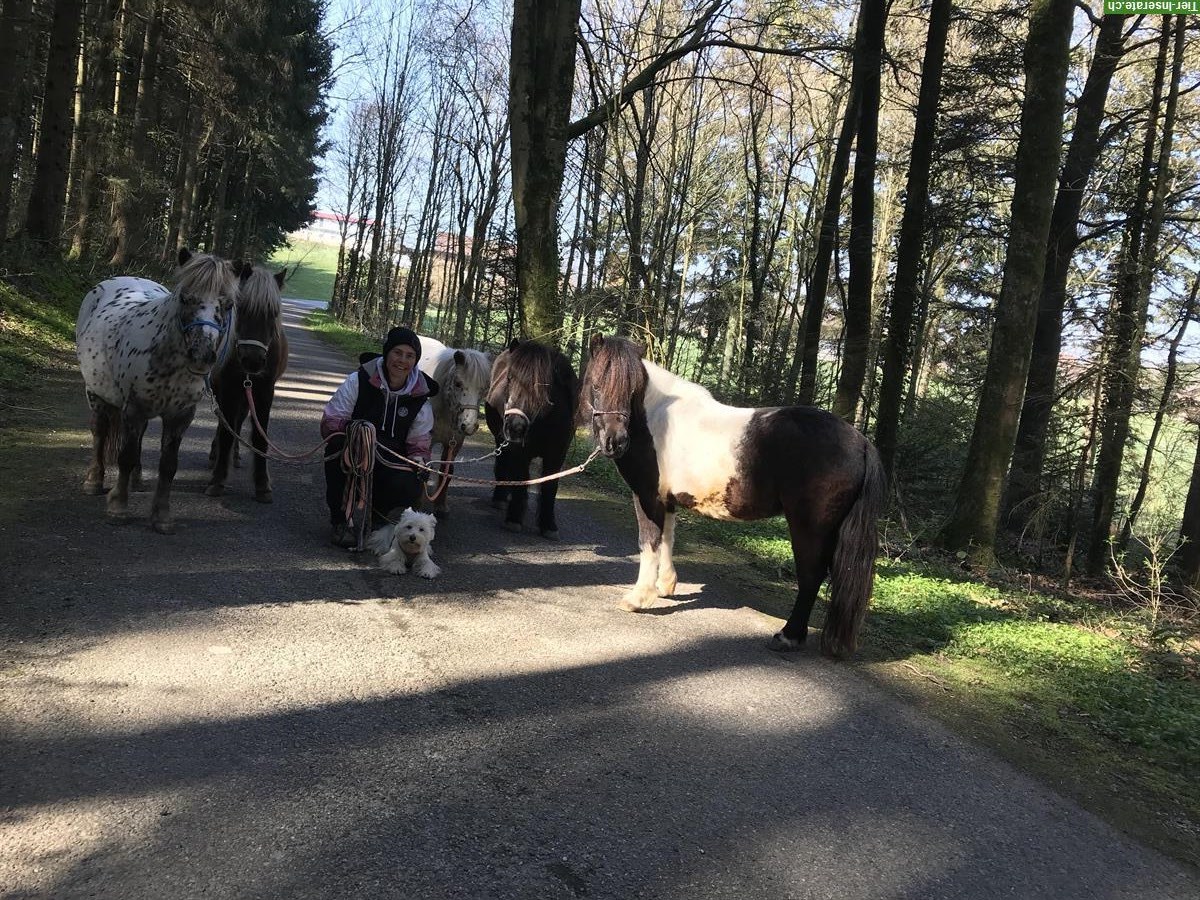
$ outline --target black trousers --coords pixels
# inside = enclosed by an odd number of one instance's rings
[[[422,473],[410,471],[400,471],[377,463],[373,471],[372,506],[372,528],[380,527],[386,522],[385,516],[395,519],[396,515],[389,515],[394,511],[398,513],[406,507],[419,508],[424,481]],[[348,478],[341,465],[340,454],[345,444],[345,436],[337,435],[326,447],[326,455],[339,454],[324,463],[326,486],[326,501],[330,511],[330,520],[333,525],[345,523],[344,495]]]

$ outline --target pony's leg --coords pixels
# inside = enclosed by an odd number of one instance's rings
[[[83,486],[85,494],[100,495],[104,493],[104,482],[107,454],[107,445],[110,440],[119,440],[119,434],[113,434],[114,409],[102,401],[89,395],[89,399],[92,403],[91,429],[93,438],[93,460],[85,476]]]
[[[191,422],[194,415],[194,407],[179,415],[163,419],[163,430],[158,479],[151,509],[151,524],[154,530],[162,534],[174,534],[175,528],[170,511],[170,491],[178,466],[178,454],[183,434]]]
[[[539,487],[538,518],[539,533],[542,537],[557,541],[559,533],[555,513],[555,503],[559,483],[559,479],[543,482]],[[561,471],[565,458],[565,453],[549,458],[543,457],[542,475],[556,474]]]
[[[658,595],[662,597],[670,597],[674,595],[677,584],[677,575],[673,562],[673,549],[675,530],[676,514],[672,511],[666,511],[664,517],[661,543],[659,553],[656,587]]]
[[[141,437],[144,433],[147,421],[142,413],[128,405],[122,412],[119,438],[118,463],[118,473],[115,487],[108,493],[107,504],[107,515],[116,522],[126,521],[128,517],[128,499],[131,477],[139,462]]]
[[[507,498],[504,528],[518,533],[522,529],[527,506],[528,490],[526,486],[498,487],[493,496],[493,503],[498,498]],[[504,481],[522,481],[529,479],[529,457],[520,450],[514,452],[511,448],[496,459],[495,471],[497,480]]]
[[[445,486],[434,503],[433,512],[440,517],[444,517],[448,514],[447,507],[447,498],[449,487],[449,482],[454,470],[453,464],[449,463],[449,457],[450,451],[448,443],[442,443],[440,457],[441,465],[438,467],[440,474],[433,477],[434,488],[438,490],[445,481]]]
[[[130,484],[130,490],[137,492],[145,491],[145,486],[143,478],[142,456],[144,436],[148,427],[148,420],[144,420],[137,441],[137,458],[131,473]]]
[[[658,595],[656,584],[660,565],[659,560],[666,514],[665,507],[656,500],[651,502],[651,511],[647,513],[641,500],[634,496],[634,508],[637,519],[641,552],[637,583],[624,595],[619,606],[629,611],[638,611],[653,605]]]
[[[253,462],[253,473],[255,489],[255,500],[262,503],[273,503],[272,488],[267,463],[267,440],[266,436],[273,399],[274,387],[270,384],[264,385],[261,393],[255,384],[255,406],[262,433],[251,418],[252,444],[255,451]],[[234,444],[236,450],[240,442]]]
[[[820,586],[828,572],[831,552],[823,535],[817,529],[806,527],[807,523],[801,521],[799,516],[787,515],[797,580],[797,593],[793,609],[783,628],[772,637],[768,647],[773,650],[788,652],[801,649],[807,638],[809,620]]]
[[[235,436],[219,419],[213,442],[215,456],[209,483],[205,489],[205,495],[212,497],[223,496],[229,470],[231,448],[234,444]],[[236,400],[226,391],[221,389],[217,401],[217,405],[223,419],[236,431],[240,424],[239,414],[245,414],[235,408]]]

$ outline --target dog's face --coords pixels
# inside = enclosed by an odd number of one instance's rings
[[[433,541],[437,522],[434,515],[417,512],[410,508],[404,510],[394,533],[394,545],[407,555],[414,556],[424,551]]]

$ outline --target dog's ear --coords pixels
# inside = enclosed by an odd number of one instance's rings
[[[437,523],[437,517],[431,514],[429,516],[429,521],[431,526],[436,527]]]

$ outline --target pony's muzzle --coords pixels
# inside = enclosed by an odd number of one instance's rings
[[[469,436],[475,434],[479,426],[479,419],[478,410],[472,411],[465,411],[458,417],[457,424],[458,430],[465,436]]]
[[[505,410],[503,421],[503,438],[513,444],[523,444],[527,436],[529,425],[529,417],[522,411],[514,409]]]
[[[630,443],[628,433],[624,430],[617,432],[605,431],[600,434],[598,444],[602,454],[608,458],[621,458],[627,451]]]
[[[261,350],[251,349],[239,349],[238,356],[238,360],[244,372],[249,375],[255,376],[263,374],[266,368],[267,360],[267,354]]]

